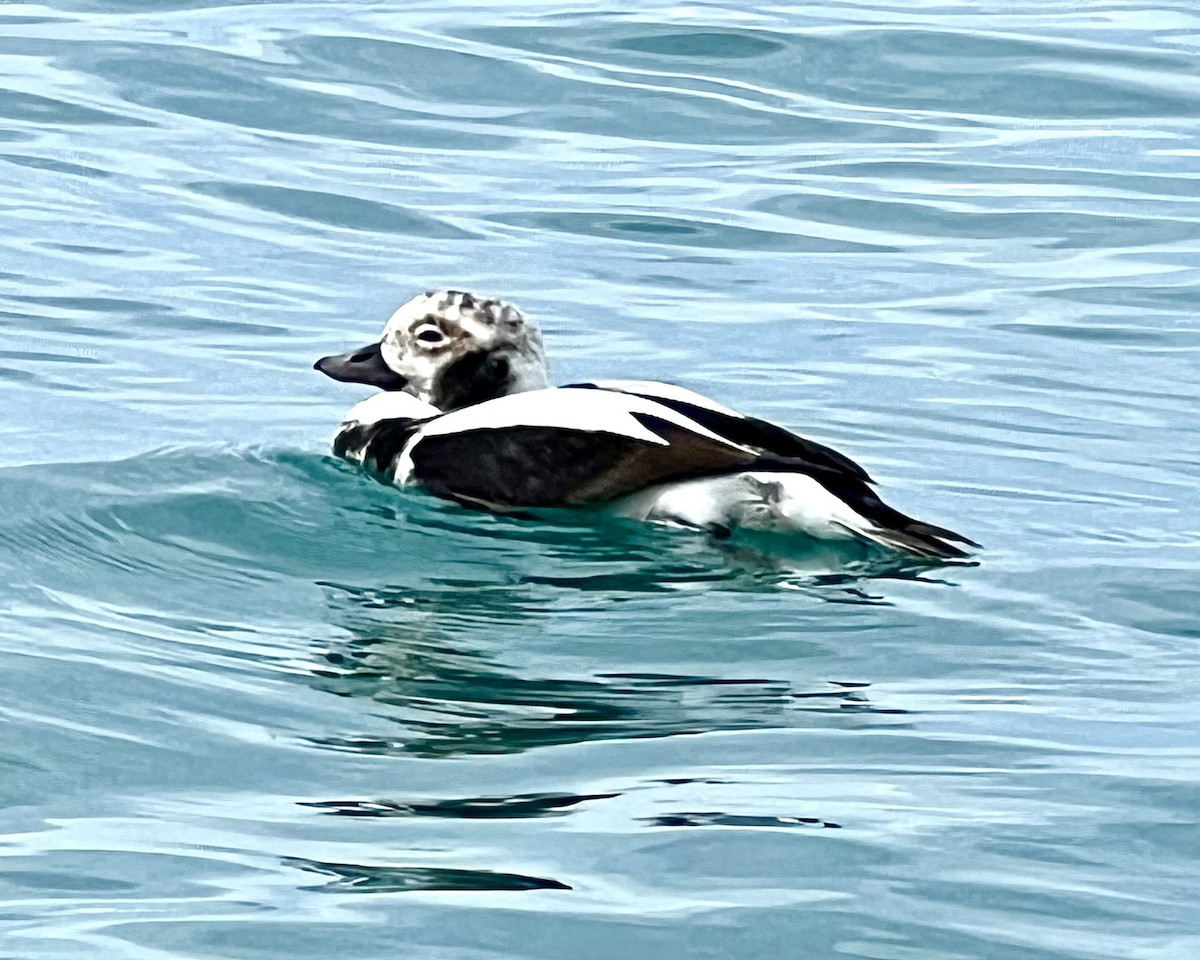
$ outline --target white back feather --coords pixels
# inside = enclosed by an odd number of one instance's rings
[[[487,429],[499,429],[521,426],[534,426],[614,434],[661,445],[669,443],[633,417],[634,413],[657,417],[690,432],[752,454],[751,450],[722,437],[683,415],[655,401],[625,393],[565,388],[551,388],[508,395],[443,415],[420,429],[420,436],[433,436]]]
[[[719,413],[744,419],[744,415],[688,388],[673,384],[655,381],[606,379],[588,381],[588,383],[605,390],[620,391],[687,403]]]

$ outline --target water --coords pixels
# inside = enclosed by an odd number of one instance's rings
[[[0,715],[0,955],[16,958],[502,958],[506,960],[847,957],[881,960],[1188,960],[1198,955],[1197,521],[1200,216],[1200,19],[1191,3],[662,4],[290,2],[56,0],[0,5],[0,606]],[[311,372],[314,358],[367,340],[412,292],[441,284],[508,296],[542,321],[558,380],[635,375],[678,381],[847,451],[873,471],[892,503],[986,543],[979,565],[919,571],[757,553],[662,530],[504,521],[375,484],[325,455],[334,425],[360,393]]]

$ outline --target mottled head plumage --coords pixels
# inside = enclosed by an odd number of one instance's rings
[[[405,391],[446,411],[507,394],[549,385],[540,331],[517,307],[499,298],[483,297],[460,290],[432,290],[412,298],[393,313],[385,327],[379,349],[386,365],[406,381]]]

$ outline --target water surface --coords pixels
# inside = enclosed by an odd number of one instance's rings
[[[26,958],[503,958],[507,960],[836,957],[882,960],[1188,960],[1200,953],[1196,619],[1200,213],[1200,18],[1188,3],[639,4],[630,10],[571,3],[56,0],[0,5],[0,607],[0,715],[0,912],[6,956]],[[397,302],[443,284],[509,297],[542,322],[558,381],[622,375],[678,381],[840,448],[866,464],[893,504],[987,543],[980,565],[925,570],[774,556],[664,530],[506,521],[375,484],[326,455],[333,426],[360,393],[312,373],[313,359],[373,336]]]

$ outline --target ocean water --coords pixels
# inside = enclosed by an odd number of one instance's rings
[[[881,960],[1190,960],[1200,955],[1200,601],[1200,431],[1200,9],[1185,0],[648,3],[53,0],[0,4],[0,950],[2,958],[584,960],[867,958]],[[377,484],[327,455],[338,418],[363,393],[312,372],[313,359],[369,340],[396,304],[433,285],[507,296],[541,321],[558,381],[621,375],[677,381],[846,451],[876,475],[889,502],[984,542],[976,564],[920,570],[722,544],[671,530],[499,519]]]

